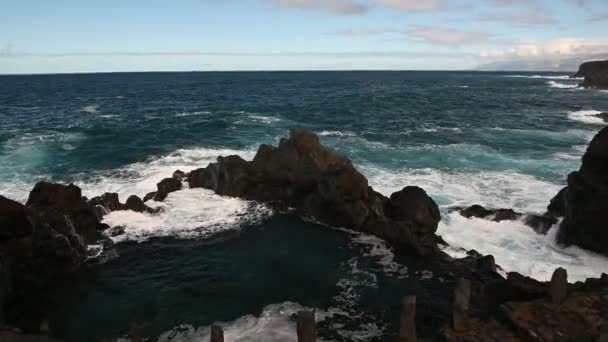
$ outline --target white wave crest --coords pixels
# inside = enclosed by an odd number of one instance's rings
[[[602,118],[595,116],[602,112],[595,110],[581,110],[579,111],[569,112],[568,117],[570,120],[577,121],[589,124],[605,125],[607,124]]]
[[[98,113],[98,109],[99,105],[86,105],[88,106],[84,106],[81,110],[85,112],[93,114]]]
[[[348,131],[337,131],[329,130],[325,130],[318,133],[319,136],[338,137],[352,137],[356,135],[355,133]]]
[[[409,185],[419,186],[426,190],[438,203],[442,207],[465,206],[477,203],[491,207],[507,207],[528,212],[541,212],[545,210],[549,200],[561,189],[562,185],[555,184],[541,180],[532,176],[510,171],[462,172],[450,172],[433,169],[415,169],[391,170],[367,166],[360,169],[368,178],[370,185],[380,192],[387,196]]]
[[[104,216],[104,222],[112,227],[125,227],[125,233],[112,238],[116,242],[129,240],[142,242],[152,237],[172,237],[184,239],[208,237],[219,232],[231,229],[239,229],[240,225],[256,223],[272,215],[272,210],[263,205],[235,198],[215,195],[213,191],[201,189],[186,189],[169,194],[163,203],[153,202],[148,203],[163,210],[158,214],[146,214],[129,211],[116,211]]]
[[[550,87],[554,88],[563,89],[573,89],[578,88],[578,84],[566,84],[553,81],[548,81],[547,83]]]
[[[264,308],[260,316],[247,315],[230,322],[222,322],[218,323],[224,329],[224,337],[226,341],[237,342],[257,342],[261,341],[270,342],[282,342],[297,341],[296,324],[291,318],[300,311],[310,309],[295,303],[289,302],[285,302],[280,304],[273,304]],[[158,342],[180,342],[209,341],[210,337],[210,326],[196,328],[190,325],[182,325],[164,333],[158,338]],[[315,310],[315,320],[319,322],[331,317],[334,313],[330,311],[325,311]],[[125,338],[118,341],[127,341]]]
[[[553,271],[558,267],[564,267],[568,270],[569,281],[579,281],[591,277],[597,277],[604,273],[608,272],[608,258],[593,253],[576,247],[563,248],[555,243],[555,235],[558,229],[554,227],[547,235],[539,235],[519,221],[512,221],[494,222],[478,218],[467,219],[456,213],[452,213],[440,222],[438,233],[453,247],[460,247],[468,250],[474,249],[483,254],[492,254],[495,258],[498,265],[508,272],[515,271],[542,281],[550,280]],[[446,249],[446,252],[456,257],[462,257],[462,255]]]
[[[540,79],[561,80],[582,80],[585,78],[578,78],[572,77],[569,75],[507,75],[502,77],[513,78],[521,78]]]

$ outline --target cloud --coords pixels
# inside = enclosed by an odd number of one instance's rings
[[[386,57],[409,58],[436,58],[438,59],[460,57],[475,57],[475,55],[470,53],[456,52],[432,52],[418,51],[396,50],[387,50],[385,51],[288,51],[264,52],[230,51],[105,51],[85,51],[54,53],[31,53],[25,52],[17,54],[13,53],[5,55],[0,54],[0,57],[11,58],[56,58],[79,57],[134,57],[157,56],[188,57],[284,57],[288,58],[295,57],[318,57],[351,58]]]
[[[411,12],[423,12],[438,11],[447,8],[447,4],[441,0],[375,0],[377,5],[386,7],[402,11]]]
[[[562,38],[552,40],[523,42],[515,44],[505,49],[491,50],[482,51],[480,56],[485,59],[492,59],[496,60],[505,59],[520,58],[524,57],[529,58],[545,58],[559,56],[573,56],[582,55],[599,54],[608,52],[608,38]]]
[[[383,34],[388,33],[396,33],[403,32],[398,30],[390,28],[384,27],[362,27],[358,28],[354,28],[335,31],[327,33],[330,35],[334,35],[350,37],[363,36],[367,36]]]
[[[605,13],[601,13],[595,14],[593,15],[588,18],[588,21],[592,22],[603,21],[608,21],[608,12],[603,12]]]
[[[316,11],[324,12],[341,15],[359,15],[367,13],[370,9],[369,6],[353,0],[275,0],[278,4],[280,6],[284,8],[291,8],[303,10]]]
[[[478,31],[462,30],[444,27],[434,26],[414,26],[406,31],[407,36],[412,39],[435,45],[474,45],[488,43],[503,43],[505,42],[497,39],[490,33],[482,31]]]
[[[483,13],[476,18],[481,21],[499,23],[503,23],[518,26],[524,26],[547,25],[555,24],[558,22],[545,11],[537,10],[523,10],[521,11],[518,10],[514,11],[502,11]]]

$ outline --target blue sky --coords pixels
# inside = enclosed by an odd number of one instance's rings
[[[0,73],[45,73],[170,70],[310,70],[339,69],[471,69],[481,65],[519,60],[546,61],[559,66],[560,60],[571,58],[583,59],[595,54],[608,53],[608,0],[335,0],[109,0],[99,1],[77,0],[0,0]]]

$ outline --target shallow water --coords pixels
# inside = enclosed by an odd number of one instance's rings
[[[143,195],[155,189],[155,183],[178,169],[185,171],[204,166],[220,155],[238,154],[250,160],[261,143],[275,143],[294,126],[316,130],[324,143],[349,156],[375,189],[387,195],[409,184],[424,187],[441,207],[444,216],[438,232],[453,246],[448,252],[460,255],[459,247],[493,254],[506,271],[517,271],[546,281],[556,266],[567,267],[571,281],[608,272],[608,259],[574,248],[563,249],[549,236],[539,236],[519,222],[495,223],[449,215],[446,208],[477,203],[493,207],[511,207],[521,211],[542,212],[553,195],[564,185],[566,174],[578,168],[587,143],[605,123],[592,115],[608,110],[608,93],[580,88],[564,74],[445,72],[239,72],[231,73],[154,73],[28,76],[0,76],[0,193],[23,202],[36,181],[43,179],[77,183],[88,197],[108,191],[118,192],[123,201],[131,194]],[[392,336],[399,296],[429,288],[427,315],[440,318],[439,310],[445,297],[437,295],[448,286],[426,273],[406,272],[408,260],[396,260],[380,242],[364,236],[353,236],[276,214],[259,204],[216,196],[208,191],[195,189],[172,193],[162,205],[164,213],[158,216],[122,212],[106,216],[107,223],[126,226],[126,234],[116,238],[118,257],[93,268],[68,293],[69,304],[60,307],[59,322],[73,341],[124,335],[131,320],[139,320],[146,336],[163,341],[193,340],[206,334],[206,326],[214,320],[225,321],[230,336],[239,341],[269,330],[287,334],[266,337],[270,341],[285,340],[294,327],[288,316],[303,306],[316,309],[326,325],[320,336],[327,340],[383,340]],[[363,318],[342,319],[335,311],[364,314]],[[257,289],[254,296],[246,289],[249,283]]]

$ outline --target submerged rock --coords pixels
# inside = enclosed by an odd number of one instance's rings
[[[187,178],[190,188],[200,187],[214,190],[217,194],[271,203],[284,207],[295,208],[301,215],[309,216],[329,225],[342,227],[373,234],[385,239],[399,251],[403,253],[426,255],[438,253],[437,240],[434,234],[440,218],[436,204],[422,189],[412,187],[404,189],[387,198],[372,189],[363,175],[357,171],[350,160],[334,151],[322,146],[316,133],[304,130],[292,129],[289,139],[281,139],[278,147],[262,145],[251,163],[238,156],[219,157],[215,163],[189,173]]]
[[[608,227],[606,221],[606,214],[608,210],[608,128],[604,128],[593,138],[583,158],[581,167],[579,171],[573,172],[568,176],[568,185],[550,202],[549,211],[564,217],[557,236],[558,242],[567,245],[577,245],[581,247],[608,256]]]
[[[593,88],[604,89],[608,89],[608,61],[592,61],[581,64],[578,71],[574,76],[577,77],[584,77],[584,80],[581,84],[581,86]]]
[[[135,195],[131,195],[127,200],[126,205],[126,209],[141,213],[158,213],[160,209],[154,209],[146,205],[142,199]]]
[[[461,215],[467,218],[471,218],[473,217],[491,220],[495,222],[519,220],[523,218],[523,223],[533,229],[540,234],[545,234],[558,222],[557,218],[549,214],[540,215],[536,214],[525,214],[517,212],[511,209],[488,209],[480,205],[474,205],[463,209],[457,209]]]

